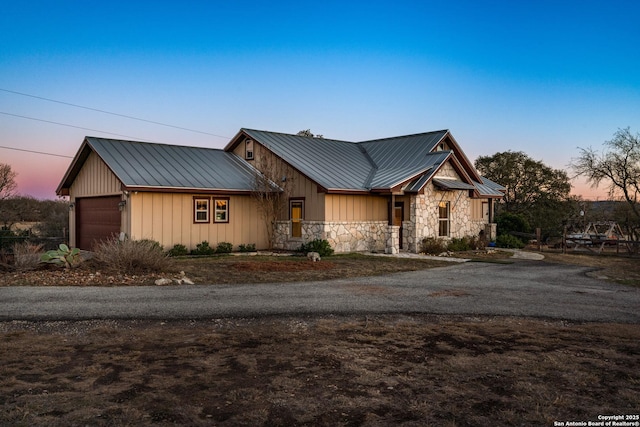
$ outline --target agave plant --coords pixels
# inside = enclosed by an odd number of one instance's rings
[[[62,266],[68,269],[74,266],[79,261],[80,250],[77,248],[70,249],[66,244],[60,244],[58,250],[52,250],[48,251],[41,256],[41,261],[43,262],[50,263]]]

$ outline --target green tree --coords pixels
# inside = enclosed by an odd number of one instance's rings
[[[571,166],[578,176],[584,176],[595,188],[604,183],[608,188],[610,197],[624,200],[628,205],[631,214],[637,223],[640,223],[640,134],[633,135],[629,128],[616,131],[613,139],[605,142],[601,153],[591,148],[579,148],[580,152],[579,156],[572,160]]]
[[[577,207],[576,199],[570,196],[571,185],[569,176],[564,170],[554,169],[541,162],[533,159],[523,152],[506,151],[497,153],[491,156],[481,156],[475,161],[475,166],[482,175],[506,187],[505,195],[502,201],[497,207],[497,214],[504,212],[522,215],[531,226],[542,228],[545,234],[557,235],[561,232],[564,222]]]

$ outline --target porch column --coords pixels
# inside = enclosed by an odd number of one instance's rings
[[[390,254],[398,254],[400,251],[399,243],[400,239],[399,238],[400,226],[388,225],[386,244],[385,249],[385,253]]]

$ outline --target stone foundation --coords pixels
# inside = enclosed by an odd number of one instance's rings
[[[280,221],[275,224],[274,249],[296,250],[304,243],[317,239],[326,239],[330,244],[336,253],[355,252],[383,252],[387,251],[387,245],[395,241],[396,252],[389,253],[397,253],[398,231],[395,232],[395,239],[390,240],[390,230],[386,221],[333,222],[315,221],[302,221],[302,238],[291,238],[290,221]]]

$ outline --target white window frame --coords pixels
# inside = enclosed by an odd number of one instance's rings
[[[194,197],[194,218],[193,216],[194,223],[200,224],[203,223],[210,223],[210,207],[211,199],[204,197]],[[199,214],[201,214],[204,213],[205,218],[199,218]],[[198,205],[204,201],[203,207]]]

